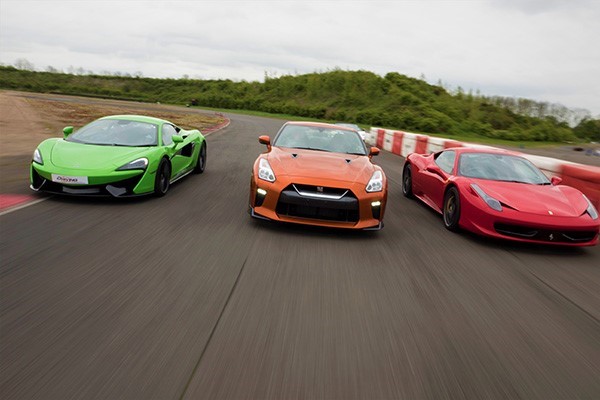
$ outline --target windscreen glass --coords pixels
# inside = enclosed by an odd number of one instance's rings
[[[367,155],[367,151],[364,143],[357,132],[346,130],[331,128],[297,125],[286,125],[280,132],[275,139],[273,145],[283,147],[342,153],[361,155]]]
[[[105,119],[95,121],[83,127],[76,132],[67,137],[66,141],[96,145],[119,146],[139,147],[144,146],[155,146],[157,143],[157,126],[150,123],[136,121],[117,119]]]
[[[466,177],[502,181],[536,184],[551,184],[546,176],[529,161],[521,157],[511,155],[482,153],[463,153],[460,158],[458,168],[459,174]]]

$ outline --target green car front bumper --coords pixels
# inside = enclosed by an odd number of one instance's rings
[[[32,162],[30,166],[30,186],[32,190],[64,195],[130,197],[153,193],[155,181],[155,171],[137,170],[113,171],[109,173],[98,173],[98,171],[72,169],[49,167]],[[69,179],[76,180],[84,180],[88,183],[68,183]]]

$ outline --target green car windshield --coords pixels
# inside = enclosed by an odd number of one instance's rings
[[[157,126],[150,123],[121,119],[106,119],[102,120],[97,120],[83,127],[66,138],[67,141],[93,145],[122,146],[135,147],[152,146],[156,146],[158,142]]]
[[[550,182],[544,174],[529,161],[524,158],[510,155],[483,153],[465,153],[460,156],[458,168],[459,174],[466,177],[502,181],[543,185],[550,185]]]
[[[361,155],[367,155],[367,151],[363,142],[357,132],[347,130],[299,125],[287,125],[279,133],[275,139],[273,145],[283,147],[342,153]]]

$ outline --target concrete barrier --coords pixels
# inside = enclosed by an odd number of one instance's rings
[[[401,131],[396,131],[373,127],[367,136],[367,143],[374,145],[382,149],[406,158],[410,153],[428,154],[440,151],[447,148],[458,147],[493,148],[492,146],[462,142],[454,140]],[[520,154],[529,160],[541,170],[547,177],[557,176],[562,178],[563,184],[577,188],[586,195],[598,210],[600,210],[600,167],[590,166],[552,158],[532,155],[520,152]]]

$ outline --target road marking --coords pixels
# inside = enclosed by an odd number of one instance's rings
[[[22,203],[19,205],[12,206],[4,210],[0,211],[0,216],[2,216],[21,209],[34,205],[49,199],[52,196],[48,196],[48,197],[41,198],[36,200],[24,203],[25,204]]]

